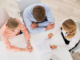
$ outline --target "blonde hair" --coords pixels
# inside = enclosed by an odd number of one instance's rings
[[[7,26],[11,29],[13,30],[17,28],[19,24],[18,21],[17,22],[15,18],[10,18],[7,23]]]
[[[65,30],[71,32],[66,36],[64,37],[70,39],[71,38],[75,35],[77,28],[76,24],[72,19],[68,19],[64,21],[62,25]]]

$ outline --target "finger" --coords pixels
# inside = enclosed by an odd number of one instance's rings
[[[48,36],[48,39],[50,39],[50,36]]]
[[[33,51],[33,46],[32,49]]]
[[[50,48],[52,48],[51,46]]]
[[[31,52],[31,49],[27,50],[30,52]]]
[[[52,47],[50,44],[50,49]]]
[[[50,38],[51,40],[51,37]]]
[[[52,22],[48,24],[49,25],[53,24],[52,23]]]
[[[35,29],[33,28],[35,27],[31,26],[32,29]]]
[[[31,50],[32,53],[33,49],[33,47]]]
[[[32,47],[30,50],[31,53],[32,49]]]
[[[48,39],[52,38],[50,37],[49,35]]]
[[[48,38],[51,39],[51,37]]]
[[[51,48],[52,50],[54,49],[52,48]]]
[[[53,23],[51,22],[49,25],[51,25]]]
[[[32,25],[29,26],[32,27]]]
[[[55,22],[52,26],[54,27],[55,26]]]
[[[30,50],[28,47],[28,52]]]
[[[34,26],[30,25],[31,28],[34,28],[32,27]]]
[[[29,48],[31,49],[33,47],[30,46]]]

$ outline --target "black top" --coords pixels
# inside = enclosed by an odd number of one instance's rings
[[[69,41],[64,37],[63,32],[62,31],[61,33],[61,34],[64,40],[65,44],[69,45],[68,44],[71,42]],[[62,30],[62,26],[61,29]]]

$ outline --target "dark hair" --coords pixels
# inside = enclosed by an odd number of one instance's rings
[[[14,29],[17,28],[19,24],[17,20],[16,22],[16,19],[12,18],[10,18],[7,23],[7,25],[10,29]]]
[[[33,16],[36,20],[37,21],[41,21],[39,22],[44,21],[45,17],[46,17],[45,14],[45,9],[41,6],[35,6],[33,9]]]

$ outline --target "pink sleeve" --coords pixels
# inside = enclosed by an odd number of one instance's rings
[[[30,34],[26,27],[21,23],[21,30],[24,34],[24,36],[27,42],[28,41],[30,40]]]
[[[5,35],[4,36],[3,31],[4,30],[0,31],[1,33],[1,37],[3,41],[5,44],[7,50],[11,51],[16,52],[20,51],[20,48],[13,46],[12,47],[9,41]]]

